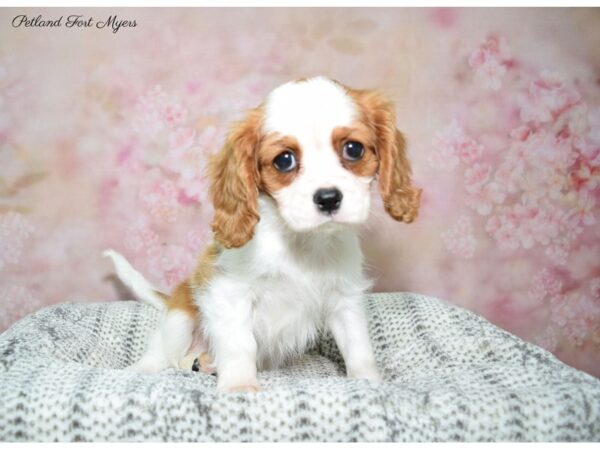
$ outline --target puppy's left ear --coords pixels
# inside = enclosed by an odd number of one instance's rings
[[[395,112],[393,104],[377,92],[365,90],[361,91],[353,90],[352,94],[362,110],[364,120],[376,135],[376,151],[379,159],[378,178],[380,192],[386,212],[395,220],[410,223],[417,217],[420,204],[421,189],[414,186],[411,179],[412,171],[406,152],[406,145],[404,137],[395,124]]]
[[[256,154],[260,141],[260,126],[262,118],[261,110],[257,108],[249,112],[244,120],[234,125],[231,130],[221,151],[212,157],[209,164],[209,173],[211,184],[211,193],[215,214],[212,226],[215,238],[226,248],[238,248],[247,243],[253,236],[256,225],[259,221],[258,204],[258,172],[256,160]]]

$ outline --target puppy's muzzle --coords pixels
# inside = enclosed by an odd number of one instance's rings
[[[323,188],[316,191],[313,197],[313,200],[319,210],[327,214],[331,214],[339,209],[343,197],[342,193],[339,189],[335,188]]]

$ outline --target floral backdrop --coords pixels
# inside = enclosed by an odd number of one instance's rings
[[[432,295],[479,313],[500,326],[551,351],[570,364],[600,377],[600,9],[149,9],[2,9],[0,16],[0,332],[29,312],[54,303],[111,301],[126,298],[100,252],[110,246],[122,252],[157,285],[166,291],[189,273],[209,235],[211,212],[203,170],[209,154],[218,150],[230,122],[261,101],[272,88],[294,78],[325,74],[353,87],[378,87],[396,103],[399,127],[407,136],[416,182],[424,189],[421,216],[415,224],[403,225],[388,219],[378,203],[363,233],[363,246],[376,291],[413,291]],[[75,14],[106,20],[109,15],[136,21],[136,26],[122,29],[11,27],[17,14],[50,18]]]

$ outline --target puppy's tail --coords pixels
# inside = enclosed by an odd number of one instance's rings
[[[162,310],[166,308],[166,302],[169,297],[156,289],[137,271],[129,263],[121,254],[111,249],[108,249],[103,252],[103,256],[111,259],[115,267],[117,275],[122,282],[131,290],[138,299],[153,306],[158,309]]]

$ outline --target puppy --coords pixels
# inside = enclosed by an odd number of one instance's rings
[[[168,296],[157,291],[116,252],[109,250],[105,254],[113,259],[119,278],[140,298],[164,310],[162,322],[151,338],[146,352],[132,370],[154,372],[170,367],[190,368],[197,357],[204,372],[216,371],[219,392],[258,391],[257,370],[278,367],[291,355],[306,351],[322,329],[330,330],[342,354],[349,378],[380,379],[369,338],[364,307],[364,293],[372,286],[363,273],[361,252],[357,236],[358,226],[368,218],[371,185],[376,177],[385,209],[394,220],[411,223],[417,215],[421,190],[413,186],[403,135],[396,127],[393,105],[376,92],[351,89],[323,76],[286,83],[273,90],[262,104],[248,113],[244,120],[233,127],[223,148],[210,160],[209,173],[215,215],[212,224],[214,239],[204,252],[194,273]]]

